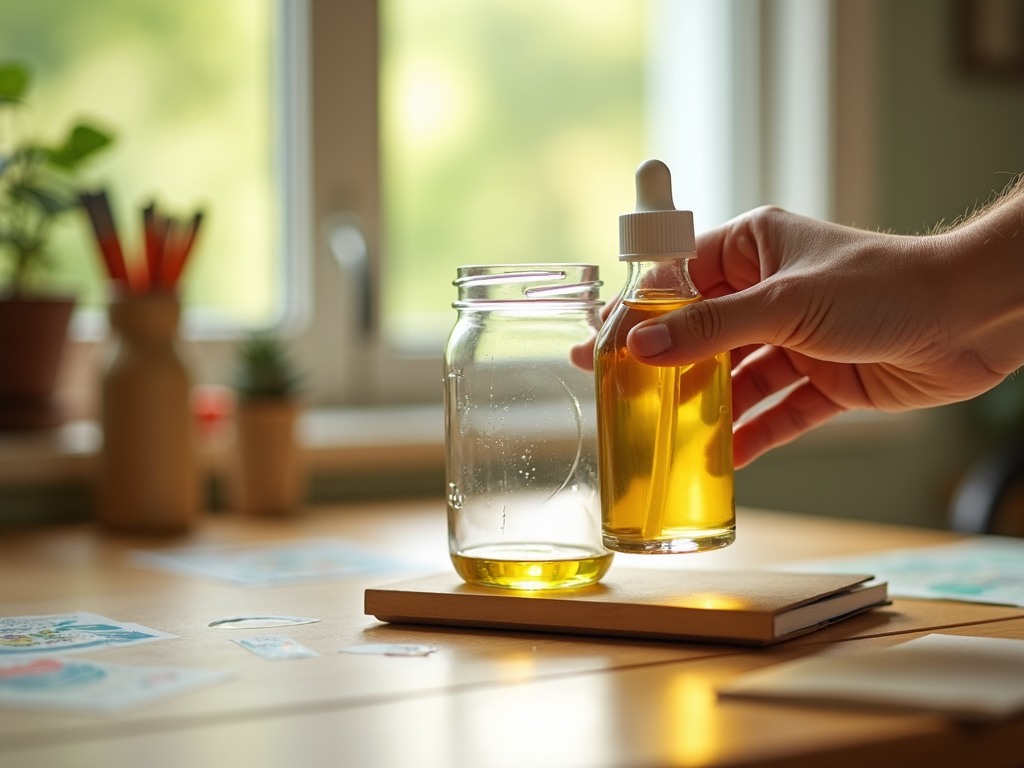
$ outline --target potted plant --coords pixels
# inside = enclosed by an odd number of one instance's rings
[[[235,383],[238,399],[236,414],[236,505],[245,515],[285,515],[295,512],[300,506],[303,488],[295,430],[299,409],[298,394],[302,378],[289,359],[283,342],[272,334],[257,331],[239,345]]]
[[[73,177],[85,161],[112,142],[111,135],[85,122],[75,124],[60,144],[49,146],[30,140],[17,141],[0,133],[0,429],[45,427],[60,423],[60,413],[53,394],[74,301],[71,297],[48,294],[45,277],[52,226],[57,219],[80,206],[79,196]],[[5,115],[21,108],[30,80],[29,69],[18,63],[0,63],[0,127],[15,123]]]

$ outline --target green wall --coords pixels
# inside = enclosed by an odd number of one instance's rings
[[[917,233],[943,219],[949,221],[982,203],[1024,169],[1024,81],[989,81],[963,72],[958,65],[956,50],[957,16],[954,2],[947,0],[884,0],[880,3],[882,24],[883,75],[881,99],[881,224],[898,232]]]
[[[967,75],[958,68],[956,41],[956,3],[949,0],[879,0],[881,44],[879,103],[879,225],[899,233],[921,233],[943,220],[948,222],[979,205],[1024,170],[1024,82],[992,82]],[[945,509],[951,493],[965,468],[996,443],[978,424],[978,402],[922,411],[899,428],[882,425],[874,436],[868,428],[852,439],[846,430],[809,436],[768,454],[737,474],[737,503],[811,513],[938,527],[946,525]],[[1021,389],[1019,381],[1001,385],[1000,390]]]

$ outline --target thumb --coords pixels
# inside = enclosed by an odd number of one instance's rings
[[[675,366],[692,364],[721,352],[746,345],[769,343],[778,336],[778,322],[772,307],[779,304],[768,301],[762,283],[742,291],[717,298],[699,301],[638,325],[631,329],[627,337],[627,346],[631,356],[645,363],[662,366]]]

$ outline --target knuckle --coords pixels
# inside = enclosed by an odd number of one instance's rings
[[[763,299],[763,306],[766,316],[773,318],[777,321],[772,324],[773,331],[764,341],[775,346],[788,346],[796,341],[801,323],[807,312],[807,298],[804,293],[800,277],[776,275],[761,284],[760,289]]]
[[[719,323],[718,313],[714,304],[706,301],[700,301],[688,307],[682,318],[685,333],[694,340],[709,344],[713,342],[717,335]]]
[[[762,277],[777,271],[779,267],[779,242],[780,234],[786,231],[786,220],[793,215],[776,206],[767,205],[758,208],[751,212],[747,224],[747,230],[752,240],[756,245],[755,249],[760,263]]]
[[[769,307],[778,307],[788,310],[797,309],[801,303],[799,278],[791,275],[775,275],[771,278],[763,282],[760,288],[764,298],[765,305]]]
[[[814,425],[808,417],[808,415],[798,408],[792,407],[787,409],[787,414],[792,430],[794,436],[801,434],[811,429]]]
[[[768,204],[770,205],[763,205],[756,208],[752,211],[752,215],[756,218],[760,219],[776,217],[786,212],[779,206]]]
[[[750,212],[750,221],[753,228],[763,231],[772,228],[777,224],[779,220],[787,215],[786,211],[778,206],[770,205],[765,205],[757,208]]]
[[[769,382],[761,373],[755,370],[746,371],[746,382],[749,387],[755,394],[759,402],[774,393],[774,391]]]

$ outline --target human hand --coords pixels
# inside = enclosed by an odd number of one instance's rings
[[[727,348],[733,352],[734,463],[739,467],[845,410],[864,408],[897,411],[964,400],[988,390],[1024,361],[1024,290],[1019,253],[983,253],[993,250],[991,230],[1007,230],[1005,240],[1021,250],[1023,209],[988,217],[943,236],[911,237],[868,232],[821,222],[773,208],[762,208],[744,215],[697,238],[698,258],[689,263],[692,280],[706,299],[637,326],[628,337],[628,349],[639,360],[652,365],[673,366],[692,364]],[[791,387],[778,403],[743,420],[742,415],[762,401]]]

